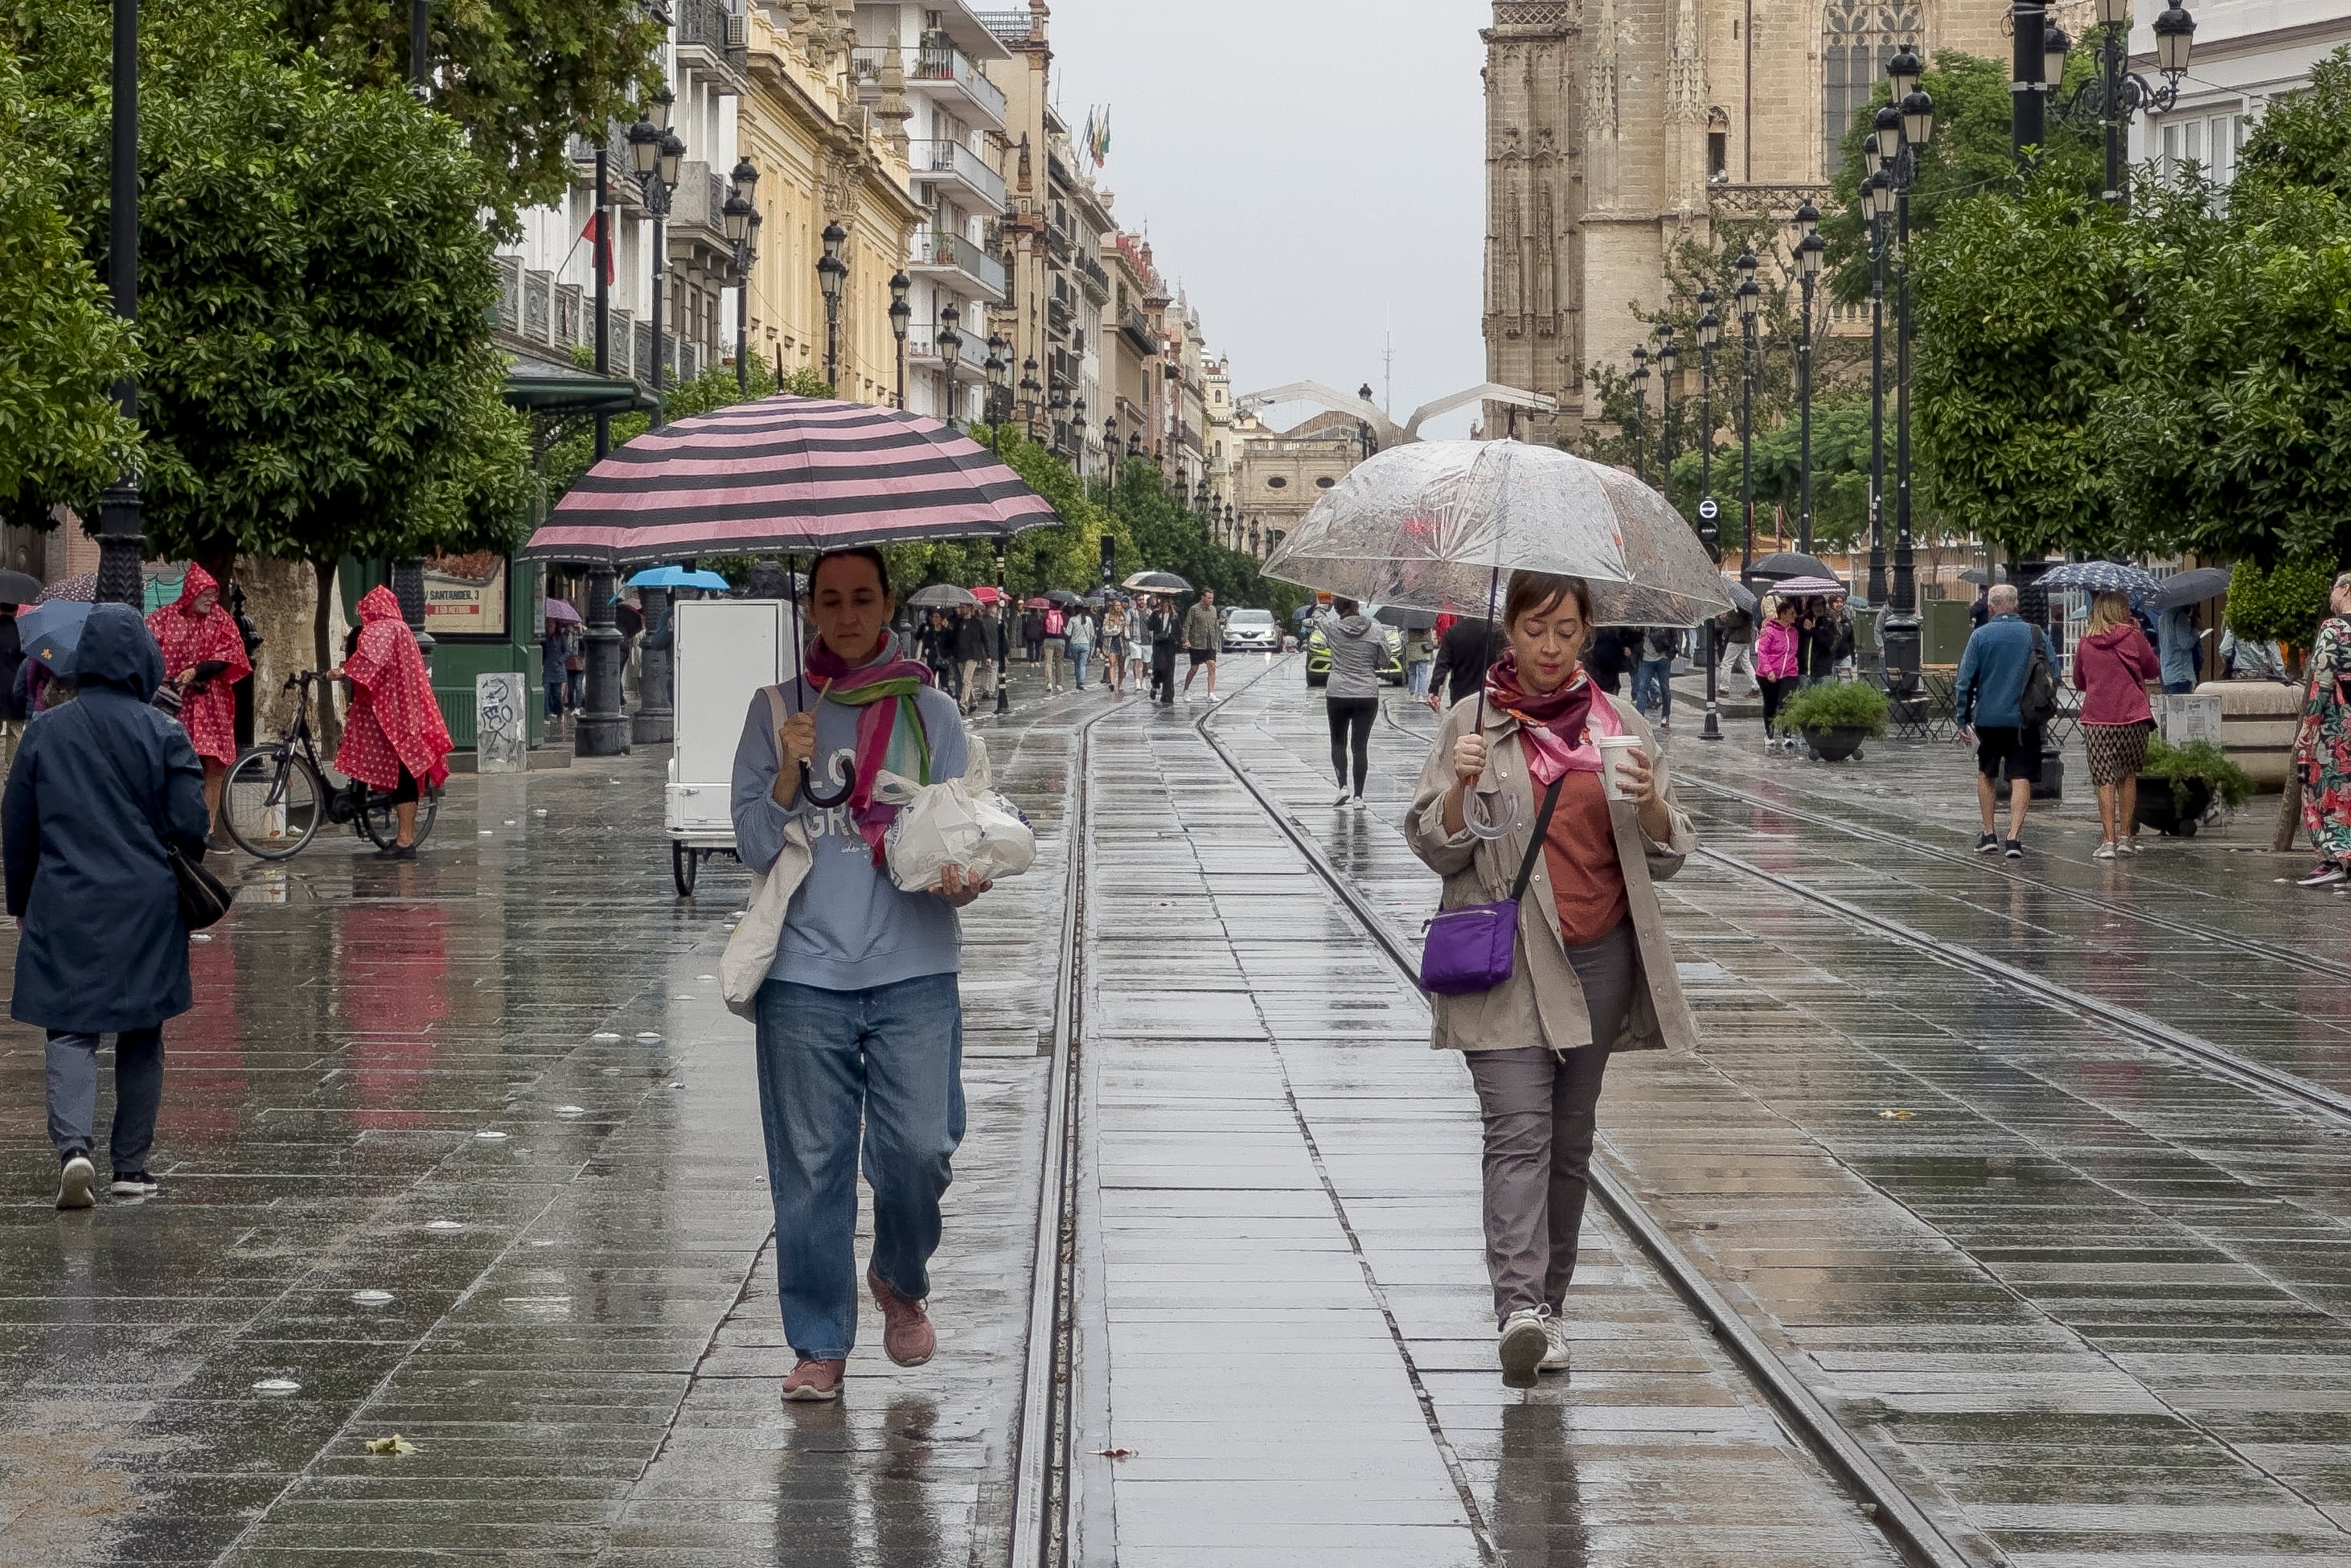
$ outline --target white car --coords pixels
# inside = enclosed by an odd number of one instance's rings
[[[1260,652],[1272,653],[1280,651],[1281,638],[1280,629],[1271,612],[1262,609],[1238,608],[1231,611],[1225,621],[1222,645],[1224,652]]]

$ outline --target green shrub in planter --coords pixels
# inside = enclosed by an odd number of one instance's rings
[[[2240,807],[2252,798],[2256,788],[2249,775],[2211,741],[2198,741],[2175,747],[2158,734],[2150,736],[2147,754],[2138,774],[2143,779],[2164,779],[2169,782],[2176,810],[2186,811],[2189,781],[2201,779],[2229,808]]]
[[[1883,737],[1887,726],[1890,705],[1885,694],[1870,683],[1856,681],[1844,683],[1826,682],[1797,690],[1779,709],[1779,722],[1782,727],[1799,729],[1858,727],[1874,737]]]
[[[2316,560],[2285,560],[2266,570],[2248,559],[2232,566],[2225,614],[2229,627],[2241,637],[2275,640],[2296,646],[2307,645],[2316,626],[2326,614],[2329,591],[2337,569],[2332,562]]]

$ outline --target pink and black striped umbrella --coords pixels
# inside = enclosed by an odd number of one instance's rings
[[[930,418],[885,408],[780,394],[688,418],[646,432],[599,463],[571,486],[524,549],[529,558],[627,564],[738,553],[787,554],[914,540],[967,538],[1000,538],[1062,521],[1050,504],[974,441]]]

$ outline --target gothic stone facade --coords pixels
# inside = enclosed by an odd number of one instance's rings
[[[1489,381],[1557,395],[1562,412],[1556,422],[1519,417],[1520,434],[1537,439],[1573,434],[1585,415],[1584,371],[1594,363],[1625,364],[1645,329],[1635,312],[1662,303],[1664,257],[1683,237],[1704,238],[1713,211],[1791,213],[1807,194],[1822,200],[1828,152],[1903,43],[2005,59],[2004,7],[1973,0],[1496,0],[1486,42],[1488,223],[1484,329]],[[1503,411],[1487,408],[1486,429],[1504,429]]]

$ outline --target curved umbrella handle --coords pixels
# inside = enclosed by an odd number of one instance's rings
[[[837,779],[837,789],[829,796],[816,789],[809,763],[803,762],[799,765],[800,776],[800,794],[812,804],[821,809],[829,810],[842,804],[850,799],[854,789],[854,779]],[[837,766],[829,768],[829,771],[837,771]]]
[[[1481,821],[1478,810],[1478,798],[1473,791],[1464,802],[1464,819],[1467,829],[1474,837],[1488,841],[1496,841],[1507,836],[1517,828],[1520,816],[1518,799],[1514,794],[1501,796],[1502,810],[1499,822],[1489,824]]]

